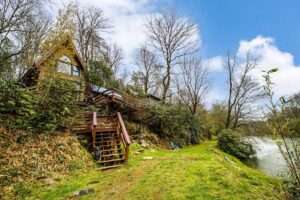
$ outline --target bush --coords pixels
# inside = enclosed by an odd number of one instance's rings
[[[90,84],[104,87],[111,88],[117,88],[119,87],[119,83],[114,79],[114,74],[113,70],[109,67],[107,65],[104,61],[90,61],[88,65],[88,69],[87,76],[88,79]]]
[[[285,199],[290,200],[300,199],[300,189],[297,183],[298,182],[295,182],[291,180],[288,180],[284,182],[283,186],[284,186],[283,188],[286,194],[287,198]]]
[[[75,91],[75,85],[70,81],[63,80],[59,79],[48,79],[42,81],[39,86],[38,90],[38,100],[36,106],[36,114],[32,117],[31,122],[32,127],[38,131],[51,131],[64,127],[68,126],[69,118],[72,116],[75,109],[75,103],[77,99],[77,95],[78,95]]]
[[[148,120],[144,121],[145,125],[149,127],[149,129],[158,134],[162,138],[166,138],[177,146],[182,147],[180,146],[191,144],[198,144],[203,136],[203,128],[199,117],[195,115],[195,116],[191,114],[188,110],[178,105],[161,105],[157,106],[154,106],[148,109],[146,113],[151,116],[146,116]]]
[[[238,158],[242,160],[246,160],[248,159],[255,154],[255,152],[251,144],[242,140],[241,136],[236,132],[232,130],[228,129],[223,129],[218,136],[218,147],[225,152],[237,157]]]
[[[35,94],[33,92],[26,89],[22,88],[20,84],[13,80],[8,80],[0,79],[0,121],[9,128],[24,128],[29,126],[29,120],[32,116],[36,114],[35,110],[36,98]]]
[[[0,80],[0,120],[8,129],[22,129],[35,132],[42,131],[52,131],[58,128],[67,126],[69,118],[75,108],[76,95],[75,90],[75,86],[69,81],[54,79],[48,79],[43,81],[42,81],[37,90],[33,91],[23,87],[15,81],[9,80]]]

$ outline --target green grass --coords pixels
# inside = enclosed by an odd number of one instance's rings
[[[35,186],[29,199],[57,200],[70,198],[74,192],[84,188],[95,188],[95,193],[84,196],[80,199],[87,200],[100,199],[123,200],[157,200],[162,199],[179,200],[183,199],[192,200],[227,200],[265,199],[278,199],[280,185],[280,181],[274,178],[268,177],[259,171],[246,166],[236,159],[218,150],[216,146],[215,142],[207,142],[200,145],[185,148],[177,151],[159,150],[146,150],[143,154],[135,155],[137,145],[132,146],[132,153],[129,163],[121,168],[102,172],[95,170],[86,172],[80,171],[66,178],[50,188],[38,186]],[[149,160],[145,160],[144,157],[153,157]],[[90,184],[94,181],[98,181],[98,183]]]

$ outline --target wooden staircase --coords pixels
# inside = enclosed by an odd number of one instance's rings
[[[100,169],[104,169],[115,168],[120,166],[128,160],[129,151],[129,147],[131,142],[121,115],[119,112],[114,115],[110,116],[97,116],[96,112],[91,113],[80,113],[77,118],[77,119],[73,125],[72,130],[74,133],[89,134],[92,139],[92,146],[94,154],[95,159],[100,166]]]

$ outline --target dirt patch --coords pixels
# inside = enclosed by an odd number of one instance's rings
[[[155,161],[147,162],[147,164],[142,161],[136,166],[129,171],[127,170],[121,170],[118,172],[110,172],[106,175],[110,176],[114,176],[112,180],[114,181],[108,185],[101,187],[101,191],[105,191],[104,195],[101,196],[101,199],[123,200],[126,200],[126,194],[130,191],[133,186],[137,184],[142,177],[151,169],[155,167],[160,162],[157,160]]]

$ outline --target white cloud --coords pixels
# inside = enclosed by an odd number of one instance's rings
[[[214,103],[220,103],[224,102],[224,100],[226,97],[226,93],[220,88],[215,87],[211,87],[208,91],[207,95],[205,97],[204,104],[210,109]]]
[[[253,73],[253,77],[258,79],[264,85],[264,81],[262,77],[263,73],[263,69],[265,71],[275,68],[278,68],[278,72],[274,73],[272,76],[272,80],[274,83],[274,91],[277,98],[281,96],[288,96],[298,92],[300,92],[300,65],[295,64],[294,57],[291,53],[283,51],[277,47],[274,39],[270,37],[258,36],[250,40],[241,40],[237,52],[237,57],[242,60],[245,59],[248,53],[253,57],[257,59],[257,66]],[[213,86],[208,94],[206,103],[209,105],[214,102],[224,100],[226,96],[223,86],[220,82],[220,80],[225,81],[223,76],[225,72],[223,70],[222,66],[224,57],[220,56],[216,56],[204,60],[204,64],[206,64],[213,75],[216,75],[218,80],[214,80]],[[223,71],[223,74],[218,73]]]
[[[154,4],[157,0],[96,0],[76,0],[80,5],[84,7],[91,6],[99,7],[103,10],[105,17],[109,19],[109,21],[113,28],[108,34],[104,34],[105,38],[112,43],[116,43],[118,45],[123,49],[124,53],[124,65],[133,65],[133,55],[136,48],[137,48],[146,41],[146,34],[144,26],[145,19],[149,16],[155,13]],[[56,5],[61,8],[73,0],[56,0]]]
[[[258,36],[250,41],[245,40],[241,41],[237,54],[242,58],[246,56],[248,52],[253,56],[257,58],[258,67],[255,71],[254,76],[262,81],[262,70],[268,70],[274,68],[278,68],[279,70],[277,73],[273,74],[273,81],[275,84],[274,88],[276,96],[281,96],[290,95],[300,91],[300,67],[295,64],[293,55],[291,53],[282,51],[277,47],[273,38],[267,37]]]
[[[224,58],[221,56],[216,56],[214,57],[208,58],[203,61],[204,66],[207,67],[210,72],[221,72],[223,70],[223,66]]]

